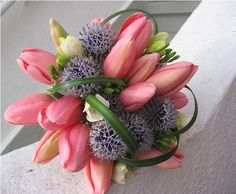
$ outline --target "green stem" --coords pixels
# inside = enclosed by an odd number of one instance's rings
[[[110,125],[121,138],[123,141],[127,146],[131,154],[134,155],[138,148],[137,142],[136,142],[134,138],[130,133],[129,131],[120,120],[116,114],[114,113],[101,102],[95,97],[92,95],[88,95],[85,100],[86,100],[86,102],[100,114],[106,121],[106,122],[110,124]]]
[[[156,21],[153,15],[145,11],[137,9],[124,9],[126,10],[122,10],[115,13],[106,18],[102,23],[103,24],[107,23],[109,21],[115,17],[119,15],[126,14],[124,13],[137,12],[141,12],[145,14],[151,18],[154,26],[154,34],[157,34],[158,32],[158,26]]]
[[[53,94],[57,92],[71,87],[78,86],[85,84],[98,83],[103,83],[103,84],[107,83],[111,83],[123,86],[124,87],[126,85],[124,81],[116,78],[102,77],[87,77],[85,78],[81,78],[77,80],[72,80],[68,81],[52,86],[53,87],[49,89],[49,92]]]

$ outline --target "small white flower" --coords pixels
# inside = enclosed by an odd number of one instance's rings
[[[125,184],[127,179],[131,174],[131,170],[128,168],[126,164],[119,162],[117,163],[113,166],[112,179],[112,181],[118,184]]]
[[[65,39],[61,44],[60,47],[63,53],[66,57],[72,57],[76,55],[77,56],[81,56],[83,52],[83,48],[81,43],[78,39],[73,36],[68,35]]]
[[[86,102],[85,105],[83,112],[86,112],[87,115],[86,118],[89,122],[95,122],[103,120],[103,117],[95,110]],[[95,97],[107,107],[109,107],[109,101],[108,101],[98,94],[96,94]]]

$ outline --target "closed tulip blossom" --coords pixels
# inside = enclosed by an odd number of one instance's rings
[[[154,54],[148,54],[141,57],[135,61],[132,67],[132,68],[129,72],[127,76],[129,79],[129,85],[131,85],[140,82],[145,81],[152,73],[155,69],[160,57],[161,56],[157,53],[152,53]]]
[[[135,111],[139,109],[149,101],[155,94],[156,88],[154,84],[144,82],[140,82],[138,83],[137,83],[128,87],[121,92],[119,96],[119,99],[125,107],[125,110],[129,112],[131,112]]]
[[[123,78],[125,77],[132,66],[134,61],[135,55],[135,49],[133,40],[131,37],[127,37],[119,40],[112,49],[111,51],[105,59],[104,63],[103,64],[103,68],[104,76],[109,77]]]
[[[63,96],[63,97],[53,102],[48,106],[46,108],[42,108],[39,113],[38,118],[38,122],[44,129],[48,130],[52,130],[65,129],[74,125],[80,122],[82,118],[82,113],[83,107],[82,103],[80,99],[72,96]]]
[[[105,194],[110,186],[112,174],[113,162],[108,160],[101,160],[97,159],[94,157],[92,157],[88,164],[84,169],[85,177],[89,185],[89,187],[93,194]]]
[[[135,57],[136,59],[141,56],[148,44],[151,38],[152,32],[152,24],[150,20],[145,17],[143,13],[135,13],[128,17],[123,23],[118,35],[118,40],[122,39],[122,38],[131,36],[135,41],[136,54]]]
[[[56,56],[47,51],[42,50],[35,48],[25,48],[23,49],[22,49],[21,53],[17,61],[21,69],[29,76],[36,80],[46,84],[51,84],[53,80],[51,78],[49,68],[49,64],[51,64],[55,66],[56,67]]]
[[[184,62],[179,62],[159,68],[155,70],[152,74],[145,82],[149,83],[153,83],[156,87],[156,94],[166,97],[174,95],[176,93],[184,87],[192,77],[199,67],[189,62],[186,62],[182,61]]]
[[[174,95],[170,97],[170,99],[174,105],[176,109],[178,109],[182,108],[188,104],[188,100],[187,96],[183,93],[181,92],[179,92]]]
[[[59,130],[55,131],[47,131],[40,141],[34,153],[33,158],[33,162],[43,164],[47,163],[59,154],[59,144],[58,146],[59,139],[61,132],[62,131]]]
[[[173,169],[180,168],[181,166],[182,160],[184,157],[183,153],[179,151],[177,151],[172,157],[165,161],[161,163],[154,165],[154,167],[155,167],[166,169]],[[153,149],[149,151],[142,154],[138,156],[138,159],[142,160],[147,159],[154,157],[157,157],[163,154],[160,150]]]
[[[8,107],[4,114],[4,119],[10,123],[18,125],[23,125],[38,124],[37,118],[39,113],[40,109],[45,108],[52,102],[53,102],[53,98],[44,94],[40,93],[25,97],[17,101]]]
[[[91,156],[90,149],[88,142],[89,132],[89,126],[84,124],[78,124],[63,131],[60,137],[59,146],[60,157],[61,165],[66,169],[69,171],[73,172],[78,171],[85,167],[89,160]]]

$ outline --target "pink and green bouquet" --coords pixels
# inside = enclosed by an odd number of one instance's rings
[[[106,18],[96,18],[89,23],[75,36],[69,35],[56,20],[51,18],[49,23],[51,36],[56,48],[56,54],[35,48],[23,48],[17,62],[21,69],[29,76],[38,81],[50,86],[46,92],[34,94],[19,100],[7,108],[4,115],[6,121],[18,125],[31,125],[38,124],[45,130],[45,134],[39,142],[33,155],[33,161],[43,165],[59,155],[61,166],[67,170],[73,172],[83,170],[92,193],[97,194],[106,193],[112,181],[119,184],[124,184],[128,178],[137,167],[153,166],[155,168],[175,169],[180,167],[184,156],[178,149],[180,140],[180,135],[187,131],[195,122],[198,111],[196,98],[190,88],[186,85],[199,67],[190,62],[183,61],[172,63],[180,57],[170,47],[167,41],[169,34],[165,32],[158,32],[158,26],[153,16],[141,10],[129,10],[120,11]],[[185,125],[183,121],[184,117],[180,109],[188,104],[188,97],[183,93],[179,91],[185,87],[192,95],[194,102],[194,112],[192,117]],[[124,20],[119,32],[115,32],[112,25],[109,21],[120,14],[133,13]]]

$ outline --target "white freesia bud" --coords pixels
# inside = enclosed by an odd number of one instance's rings
[[[128,168],[126,164],[119,162],[117,163],[113,166],[112,179],[112,181],[118,184],[125,184],[127,179],[131,174],[131,170]]]
[[[104,119],[103,118],[103,117],[99,115],[99,113],[95,110],[86,102],[85,105],[83,112],[86,112],[87,116],[86,114],[86,119],[90,122],[96,122]],[[95,97],[107,107],[109,107],[109,101],[108,101],[98,94],[96,94]]]
[[[76,55],[77,56],[81,56],[83,52],[83,48],[81,42],[76,38],[74,36],[68,35],[65,39],[60,45],[61,50],[66,57],[71,57]]]

